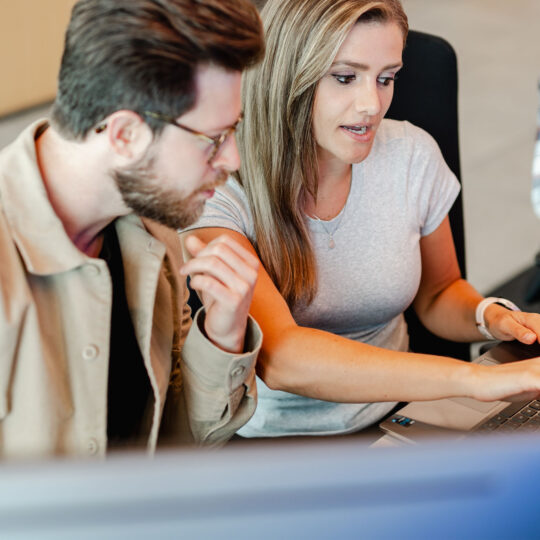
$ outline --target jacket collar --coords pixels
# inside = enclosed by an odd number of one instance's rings
[[[54,211],[48,198],[39,168],[35,144],[35,134],[47,125],[47,120],[39,120],[25,129],[15,141],[0,153],[0,201],[14,241],[28,272],[37,275],[50,275],[72,270],[93,260],[75,246],[65,231],[63,224]],[[141,236],[151,238],[141,220],[132,213],[120,219],[140,229]],[[72,178],[75,183],[78,178]]]

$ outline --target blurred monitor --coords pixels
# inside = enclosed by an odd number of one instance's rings
[[[232,444],[220,450],[162,452],[152,459],[139,455],[112,456],[105,462],[6,463],[0,466],[0,538],[21,539],[151,538],[236,539],[312,539],[361,538],[369,539],[540,538],[540,514],[535,496],[540,479],[540,438],[529,435],[508,438],[487,436],[456,442],[437,439],[420,445],[397,448],[369,448],[354,437],[293,444],[283,441],[261,444]]]

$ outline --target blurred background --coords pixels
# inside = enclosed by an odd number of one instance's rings
[[[538,81],[540,77],[540,0],[402,0],[412,28],[439,35],[449,41],[457,51],[459,75],[460,138],[464,200],[468,279],[484,294],[491,291],[533,265],[535,253],[540,250],[540,222],[534,213],[530,200],[532,162],[538,104]],[[2,15],[0,22],[0,55],[4,81],[0,88],[0,148],[12,140],[23,127],[35,118],[45,115],[55,92],[55,79],[60,59],[64,31],[74,0],[0,0]]]
[[[530,201],[532,160],[536,130],[536,115],[538,107],[538,82],[540,78],[540,2],[536,0],[454,0],[402,0],[412,28],[440,35],[452,44],[457,53],[459,74],[460,142],[463,185],[467,266],[469,280],[485,294],[534,264],[534,255],[540,248],[540,222],[535,215]]]

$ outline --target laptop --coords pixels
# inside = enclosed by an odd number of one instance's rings
[[[429,401],[411,402],[379,424],[380,428],[387,434],[404,442],[415,443],[427,437],[441,436],[458,439],[473,433],[500,432],[507,433],[511,431],[528,432],[540,431],[540,399],[512,403],[503,401],[483,402],[463,397]],[[503,342],[495,346],[474,360],[474,363],[485,365],[496,365],[540,356],[540,347],[538,343],[530,346],[515,342]]]

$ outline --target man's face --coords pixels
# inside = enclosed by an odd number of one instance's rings
[[[152,143],[144,157],[129,167],[113,171],[113,176],[126,205],[140,216],[149,218],[175,229],[184,228],[195,222],[202,212],[205,201],[213,195],[215,187],[223,183],[230,172],[238,169],[240,161],[234,135],[229,136],[211,162],[212,144],[184,130],[167,124],[160,136]],[[196,103],[192,109],[176,119],[182,125],[212,137],[218,135],[237,121],[241,111],[241,73],[225,70],[212,66],[198,67],[195,77],[196,91]]]

